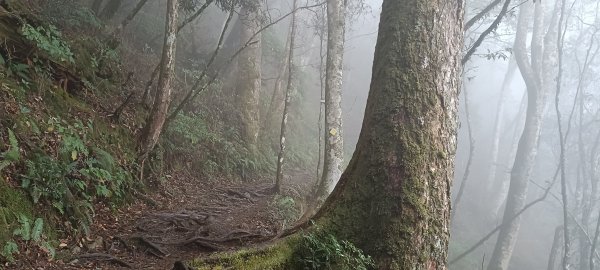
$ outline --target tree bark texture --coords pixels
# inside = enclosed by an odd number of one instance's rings
[[[259,30],[261,25],[258,10],[249,7],[243,6],[240,12],[241,30],[241,40],[251,40],[249,45],[240,53],[237,59],[238,63],[237,91],[236,98],[236,103],[239,109],[240,133],[241,137],[245,142],[248,149],[254,153],[257,149],[257,143],[260,124],[259,121],[259,99],[261,87],[261,34],[255,35]]]
[[[374,61],[372,79],[362,129],[354,156],[334,190],[315,217],[317,224],[331,230],[340,238],[350,240],[374,258],[378,269],[427,270],[436,269],[440,270],[447,269],[447,251],[449,238],[450,190],[453,174],[456,145],[458,99],[461,77],[461,50],[463,43],[463,23],[464,1],[430,0],[384,0]]]
[[[328,26],[325,86],[325,141],[322,179],[317,190],[317,201],[323,201],[331,192],[340,178],[343,168],[343,158],[342,111],[341,105],[342,95],[343,69],[343,61],[345,30],[345,17],[346,9],[344,0],[327,0],[327,22]]]
[[[166,119],[171,99],[171,83],[174,73],[177,30],[178,8],[178,0],[168,0],[167,7],[167,18],[165,28],[165,34],[158,85],[152,109],[148,118],[141,142],[140,155],[142,161],[158,142],[162,129]]]

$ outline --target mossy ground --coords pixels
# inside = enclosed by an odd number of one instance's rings
[[[280,270],[295,269],[293,260],[294,246],[297,241],[286,239],[269,246],[260,247],[249,249],[243,249],[235,252],[219,253],[213,255],[207,258],[197,259],[190,262],[190,267],[199,270],[211,270],[234,269],[263,270]]]

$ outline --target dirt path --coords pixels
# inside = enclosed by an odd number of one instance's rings
[[[167,187],[149,197],[141,198],[134,203],[120,209],[112,210],[106,206],[98,205],[94,223],[91,227],[92,234],[90,238],[78,239],[61,239],[61,246],[57,251],[57,258],[53,261],[36,258],[18,264],[15,269],[171,269],[176,261],[185,260],[209,254],[216,251],[229,250],[272,239],[284,228],[284,220],[276,204],[276,196],[265,191],[272,185],[266,182],[240,183],[232,183],[225,180],[211,181],[199,180],[183,175],[175,175],[162,186]],[[287,177],[284,194],[299,202],[308,189],[310,176],[304,173],[297,173],[292,177]]]

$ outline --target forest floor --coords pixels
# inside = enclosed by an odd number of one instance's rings
[[[291,222],[278,204],[278,196],[264,191],[273,186],[270,182],[265,180],[243,183],[235,183],[222,179],[209,181],[196,179],[187,175],[173,175],[158,191],[149,196],[141,195],[133,202],[118,209],[112,209],[103,205],[98,205],[90,236],[79,239],[72,238],[60,239],[61,243],[55,260],[48,260],[44,254],[31,251],[27,256],[28,260],[21,261],[14,265],[16,269],[172,269],[175,262],[206,256],[217,251],[233,250],[267,241],[274,238]],[[284,182],[284,189],[282,193],[299,202],[310,188],[311,174],[296,172]],[[299,205],[295,218],[302,212],[303,207]]]

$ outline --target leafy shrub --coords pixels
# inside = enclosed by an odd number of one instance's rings
[[[275,208],[279,217],[284,220],[284,224],[288,224],[298,219],[300,212],[296,205],[295,199],[289,196],[276,195],[273,200],[272,204]]]
[[[55,60],[63,62],[74,63],[73,53],[72,53],[68,44],[63,40],[62,35],[55,26],[51,25],[46,27],[40,26],[35,27],[26,23],[21,27],[21,34],[27,39],[35,43],[38,49],[42,50]]]
[[[218,172],[227,175],[241,175],[243,178],[253,173],[260,172],[272,172],[274,161],[270,160],[263,155],[254,156],[245,148],[243,143],[234,129],[216,130],[212,130],[204,119],[201,114],[188,114],[180,113],[168,127],[165,145],[166,150],[172,155],[184,160],[179,161],[189,161],[193,163],[195,168],[199,168],[206,174],[211,174]]]
[[[8,132],[9,146],[8,150],[0,154],[2,161],[0,161],[0,171],[1,171],[8,166],[13,163],[18,161],[20,158],[20,153],[19,149],[18,142],[15,135],[11,129],[8,129]]]
[[[34,203],[43,202],[53,206],[60,214],[70,216],[85,232],[92,220],[93,210],[92,201],[99,198],[113,199],[109,202],[114,202],[123,199],[131,182],[131,176],[117,164],[112,156],[107,152],[98,148],[89,148],[87,135],[93,127],[90,121],[86,127],[80,121],[70,126],[66,121],[51,117],[47,131],[56,133],[60,139],[60,146],[57,152],[57,158],[42,154],[37,154],[25,162],[26,168],[26,173],[21,179],[21,185],[30,195]]]
[[[47,253],[52,259],[55,255],[55,251],[51,244],[45,239],[43,231],[44,231],[44,221],[40,217],[33,220],[24,215],[18,215],[19,227],[13,231],[13,236],[17,237],[26,242],[31,242]],[[19,246],[14,240],[9,240],[4,245],[0,254],[0,256],[10,262],[14,262],[14,254],[19,254]]]
[[[333,235],[318,229],[315,233],[304,234],[294,257],[300,269],[331,269],[354,270],[361,270],[374,269],[375,265],[373,259],[351,243],[345,240],[339,240]]]

